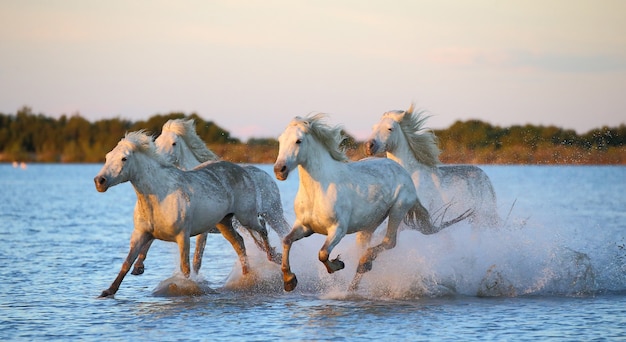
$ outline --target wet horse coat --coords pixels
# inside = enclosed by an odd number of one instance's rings
[[[343,138],[338,127],[329,127],[322,122],[324,115],[319,114],[305,118],[295,118],[279,137],[279,153],[273,168],[277,179],[284,181],[297,166],[300,178],[298,191],[294,202],[296,220],[291,231],[283,240],[283,255],[282,264],[284,287],[289,292],[297,286],[297,278],[291,271],[289,260],[290,250],[293,242],[316,233],[326,235],[326,240],[319,253],[319,258],[330,274],[344,268],[344,263],[338,259],[330,260],[332,250],[346,234],[356,233],[360,245],[365,248],[369,243],[373,233],[384,220],[388,218],[387,230],[382,243],[366,250],[361,256],[356,274],[349,288],[356,289],[363,273],[371,269],[373,260],[384,250],[395,247],[398,229],[403,220],[410,227],[426,233],[433,233],[441,229],[431,223],[429,214],[419,201],[409,174],[398,164],[386,158],[371,158],[356,162],[346,162],[346,156],[338,147]],[[442,224],[443,228],[466,217],[460,216],[454,220]]]
[[[260,224],[256,211],[256,197],[248,195],[254,191],[254,183],[243,169],[235,164],[227,162],[216,162],[203,164],[191,171],[184,171],[175,167],[161,157],[157,152],[151,137],[140,131],[128,133],[106,157],[106,162],[94,179],[96,189],[100,192],[105,192],[109,188],[118,184],[129,181],[135,189],[137,200],[134,212],[134,229],[131,236],[129,253],[118,275],[109,288],[101,293],[101,297],[113,296],[117,291],[123,279],[138,256],[140,251],[154,239],[176,242],[179,246],[181,271],[187,278],[190,274],[189,257],[190,237],[217,229],[230,242],[237,253],[244,274],[248,273],[248,262],[243,239],[232,226],[232,216],[236,217],[243,226],[258,233],[263,237],[269,259],[273,258],[264,226]]]
[[[424,129],[423,124],[427,118],[420,113],[415,113],[412,105],[407,111],[392,111],[386,112],[375,126],[369,138],[366,142],[366,153],[370,155],[385,152],[387,157],[399,163],[410,173],[420,199],[432,214],[444,208],[453,215],[461,213],[469,209],[474,212],[470,220],[476,225],[496,226],[500,221],[497,211],[496,198],[492,183],[484,171],[475,165],[440,165],[438,157],[440,152],[437,144],[437,140],[433,133]]]
[[[219,157],[209,149],[195,131],[194,120],[175,119],[167,121],[163,126],[162,132],[154,142],[158,151],[166,160],[183,170],[190,170],[207,161],[220,161]],[[249,174],[254,184],[257,207],[256,211],[271,228],[282,238],[289,232],[290,226],[285,219],[279,189],[269,174],[254,166],[248,165],[242,165],[243,169]],[[208,233],[197,234],[193,263],[194,272],[198,273],[201,267],[201,263]],[[147,245],[141,252],[131,273],[136,275],[144,273],[144,262],[150,245]],[[256,236],[251,235],[262,250],[264,247]],[[241,226],[235,218],[234,227]]]

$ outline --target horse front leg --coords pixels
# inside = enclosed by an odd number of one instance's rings
[[[147,253],[154,239],[148,241],[139,253],[137,260],[134,264],[133,270],[131,272],[132,275],[139,275],[143,274],[145,270],[144,263],[145,260],[147,256]]]
[[[184,277],[188,278],[190,275],[190,266],[189,261],[190,251],[190,235],[186,232],[182,232],[176,239],[179,248],[180,258],[180,269],[184,276]]]
[[[201,267],[204,249],[205,249],[208,233],[205,233],[197,235],[196,239],[196,243],[194,256],[193,263],[193,268],[195,273],[198,274]]]
[[[313,231],[304,226],[300,225],[297,222],[292,229],[283,239],[283,244],[282,263],[281,268],[283,275],[284,287],[285,291],[292,291],[296,288],[297,284],[297,278],[294,273],[291,272],[290,263],[289,259],[290,251],[293,242],[297,241],[305,237],[312,235]]]
[[[143,250],[146,245],[149,245],[154,238],[149,234],[141,232],[134,230],[131,237],[130,244],[130,249],[126,259],[123,263],[121,269],[116,278],[112,283],[109,288],[105,290],[100,294],[99,298],[113,297],[118,290],[125,276],[136,259],[141,250]]]
[[[328,272],[332,274],[333,273],[344,268],[345,264],[340,260],[338,255],[334,260],[329,260],[330,254],[334,248],[345,235],[345,230],[339,225],[337,225],[328,229],[328,234],[324,244],[319,252],[319,259],[325,266]]]

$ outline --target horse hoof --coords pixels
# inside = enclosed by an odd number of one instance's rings
[[[107,289],[102,292],[98,298],[111,298],[115,295],[112,293]]]
[[[345,265],[343,261],[337,259],[337,261],[336,259],[338,265],[337,270],[340,270],[345,268]]]
[[[284,287],[285,291],[290,292],[294,290],[296,288],[297,284],[297,279],[295,275],[294,275],[289,279],[284,281]]]
[[[131,273],[133,275],[140,275],[144,273],[144,267],[142,266],[138,267],[135,267]]]
[[[328,271],[330,272],[328,273],[333,273],[340,270],[341,270],[345,268],[345,265],[343,261],[339,260],[339,258],[337,258],[331,261],[331,266],[332,272]]]

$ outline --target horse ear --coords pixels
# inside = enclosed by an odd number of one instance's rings
[[[409,114],[413,113],[414,109],[414,103],[412,102],[410,106],[405,112],[405,113]]]

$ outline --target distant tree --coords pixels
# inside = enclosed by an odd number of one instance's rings
[[[247,145],[254,146],[263,146],[278,147],[278,142],[276,139],[272,138],[251,138],[247,141]]]
[[[206,121],[194,113],[189,117],[195,120],[197,134],[208,144],[219,143],[234,144],[238,144],[242,142],[238,139],[231,137],[229,132],[215,124],[214,122],[210,121]]]
[[[145,129],[157,137],[166,121],[179,118],[194,119],[197,133],[213,149],[227,160],[239,162],[272,162],[277,152],[278,142],[272,138],[250,138],[245,147],[238,139],[231,137],[230,133],[213,122],[205,120],[195,113],[188,115],[178,112],[154,115],[146,120],[134,122],[119,118],[99,120],[92,123],[77,113],[70,116],[62,115],[57,119],[34,113],[30,107],[24,106],[13,115],[0,113],[0,161],[20,160],[25,161],[58,162],[101,162],[107,152],[113,148],[126,132]],[[440,141],[439,147],[443,150],[442,157],[446,162],[579,163],[626,163],[626,123],[616,127],[600,127],[581,135],[573,131],[552,126],[518,125],[502,128],[478,120],[457,121],[447,129],[434,131]],[[363,157],[356,139],[344,132],[348,137],[342,144],[351,159],[359,159]]]
[[[443,140],[443,142],[449,142],[464,146],[470,149],[475,149],[487,147],[498,148],[497,143],[502,135],[503,134],[500,129],[482,121],[478,120],[470,120],[465,122],[457,121],[448,129],[440,132],[439,138]]]

